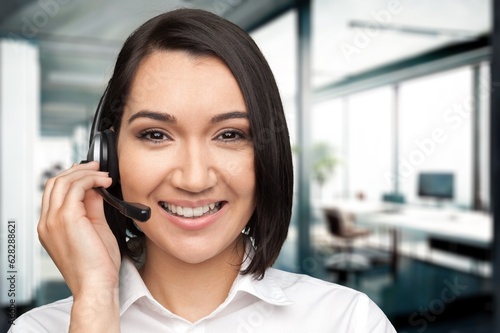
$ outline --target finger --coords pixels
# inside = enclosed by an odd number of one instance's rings
[[[49,194],[48,190],[45,196],[45,202],[38,225],[37,230],[40,238],[41,233],[43,233],[51,226],[56,225],[61,221],[65,221],[65,217],[60,212],[62,206],[67,195],[67,189],[61,189],[61,179],[58,184],[53,185],[53,189]],[[70,209],[75,209],[69,214],[73,214],[73,217],[80,217],[85,216],[85,210],[82,202],[79,209],[81,210],[77,211],[78,205],[74,206]],[[95,183],[104,186],[109,186],[112,181],[106,176],[100,174],[92,176],[103,181]],[[78,175],[72,174],[71,177],[74,177]],[[88,171],[85,173],[91,172],[95,173],[95,171]],[[93,177],[87,174],[86,177]],[[68,217],[69,213],[65,216]]]
[[[95,175],[80,178],[73,182],[71,184],[63,199],[61,206],[56,208],[52,205],[48,212],[45,221],[38,226],[39,233],[39,237],[57,231],[67,232],[75,228],[79,229],[88,223],[90,225],[90,221],[83,201],[85,197],[85,193],[91,191],[92,187],[106,187],[110,185],[112,181],[109,177],[104,177]],[[102,199],[96,199],[101,202],[101,211],[103,211],[102,204]],[[104,219],[104,213],[100,214]]]
[[[99,170],[99,163],[96,161],[91,161],[91,162],[79,164],[74,163],[71,167],[59,173],[55,178],[62,176],[64,176],[78,170],[95,170],[95,171]]]
[[[49,207],[49,202],[50,196],[53,186],[54,179],[52,178],[46,182],[44,191],[42,195],[42,203],[41,210],[40,223],[44,220],[47,214]]]
[[[59,210],[66,195],[67,189],[74,180],[91,175],[100,178],[109,178],[106,172],[101,172],[95,171],[99,168],[97,163],[91,163],[88,165],[73,165],[70,169],[66,170],[59,175],[50,179],[47,182],[42,198],[42,206],[39,223],[37,227],[38,237],[45,249],[45,247],[43,239],[48,227],[48,221],[52,225],[61,220],[61,216]],[[102,186],[108,186],[105,180]],[[81,214],[84,214],[84,208],[81,208]],[[111,183],[111,180],[107,182]]]
[[[69,211],[72,214],[78,214],[78,210],[80,210],[79,214],[83,214],[90,220],[97,219],[104,219],[104,214],[102,202],[102,198],[91,188],[100,187],[108,187],[112,184],[112,179],[108,177],[92,176],[88,176],[77,180],[72,183],[64,199],[63,205],[64,209]],[[91,209],[87,210],[85,204]]]
[[[108,179],[109,177],[108,173],[99,171],[89,170],[75,170],[74,172],[70,173],[63,176],[56,177],[54,181],[48,202],[49,209],[57,209],[61,207],[66,197],[68,191],[74,182],[80,179],[88,177],[95,177],[99,178]],[[88,187],[84,190],[88,190],[92,187]],[[84,182],[82,184],[88,184],[90,183]],[[83,201],[83,195],[81,199]]]
[[[102,179],[108,179],[107,173],[90,170],[77,170],[71,173],[51,179],[48,183],[46,191],[44,193],[42,201],[43,201],[42,211],[37,230],[40,238],[40,234],[44,232],[47,227],[49,222],[52,225],[60,220],[61,217],[59,211],[65,199],[69,188],[74,181],[83,177],[96,177]],[[79,215],[85,214],[83,204]],[[110,186],[106,184],[112,181],[104,181],[103,186]]]
[[[85,197],[84,201],[85,209],[87,213],[87,216],[90,221],[95,224],[103,223],[107,225],[104,211],[103,198],[98,192],[94,190],[90,190],[85,193]]]
[[[49,203],[50,197],[56,178],[60,177],[65,176],[78,170],[98,170],[99,166],[98,162],[93,161],[85,164],[73,164],[72,167],[62,172],[55,177],[51,178],[46,182],[44,191],[42,197],[42,202],[41,219],[46,216],[47,212],[49,208]]]

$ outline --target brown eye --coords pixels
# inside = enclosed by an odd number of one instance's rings
[[[163,139],[165,135],[161,133],[157,132],[152,132],[154,133],[149,133],[148,136],[150,139],[155,140],[159,140]]]
[[[165,141],[170,140],[170,137],[165,133],[159,130],[155,130],[153,129],[151,130],[146,130],[140,133],[139,138],[143,140],[150,141],[157,143]]]
[[[239,131],[233,130],[227,130],[229,131],[225,131],[218,136],[217,139],[223,141],[235,141],[245,139],[246,137],[244,134]]]

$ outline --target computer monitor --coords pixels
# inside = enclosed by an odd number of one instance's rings
[[[449,172],[423,172],[418,175],[418,196],[423,198],[446,199],[454,199],[454,174]]]

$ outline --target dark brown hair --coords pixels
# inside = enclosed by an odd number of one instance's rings
[[[278,89],[268,64],[256,44],[248,34],[236,25],[212,13],[194,9],[179,9],[155,17],[146,22],[128,37],[119,53],[114,70],[102,102],[103,109],[98,131],[113,127],[118,133],[124,107],[126,103],[133,79],[142,60],[154,51],[182,51],[195,56],[213,56],[222,60],[232,72],[238,83],[244,97],[249,117],[255,154],[254,156],[256,183],[256,208],[245,229],[247,235],[253,240],[255,251],[253,258],[243,274],[252,274],[257,278],[262,278],[266,269],[274,263],[286,238],[291,216],[293,188],[293,170],[288,130]],[[141,249],[134,249],[127,245],[127,238],[132,237],[144,238],[144,234],[136,228],[133,221],[121,215],[105,202],[105,211],[108,222],[118,242],[122,256],[137,257]],[[122,197],[119,185],[109,190],[118,197]]]

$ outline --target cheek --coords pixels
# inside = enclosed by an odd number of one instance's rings
[[[119,157],[119,161],[120,181],[124,200],[130,200],[132,196],[131,194],[136,193],[139,188],[138,186],[141,182],[136,178],[142,178],[137,176],[138,172],[133,170],[141,170],[142,166],[141,160],[132,158],[131,154],[126,155],[122,155]]]
[[[139,150],[129,149],[126,151],[119,152],[119,162],[120,180],[123,196],[125,200],[132,201],[135,197],[139,197],[150,191],[159,182],[158,179],[161,173],[154,169],[163,163],[151,156],[146,156]]]
[[[253,206],[256,189],[254,161],[254,157],[253,152],[248,152],[248,151],[243,154],[233,154],[225,159],[221,168],[226,176],[225,182],[239,195],[251,200]]]

